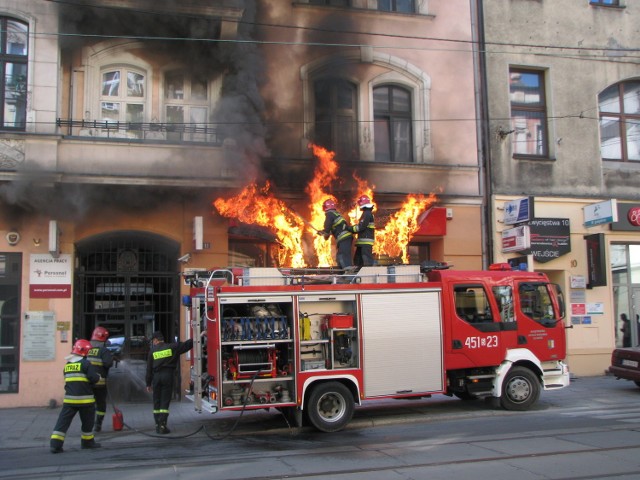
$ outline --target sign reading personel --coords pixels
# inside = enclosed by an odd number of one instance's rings
[[[570,220],[561,218],[537,218],[529,222],[530,234],[531,253],[536,261],[543,263],[553,260],[571,251],[570,236]]]
[[[30,254],[30,298],[71,298],[72,261],[71,254],[62,254],[55,258],[49,254]]]

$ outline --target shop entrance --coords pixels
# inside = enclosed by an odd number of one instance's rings
[[[150,335],[156,330],[162,331],[168,340],[179,335],[179,279],[177,267],[179,244],[163,237],[143,232],[110,232],[84,240],[76,245],[77,267],[75,273],[74,337],[89,339],[94,328],[101,325],[111,332],[107,345],[117,361],[110,371],[108,381],[109,391],[113,402],[138,401],[147,398],[144,379]]]

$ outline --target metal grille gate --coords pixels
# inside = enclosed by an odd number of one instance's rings
[[[117,366],[111,369],[108,381],[111,396],[114,401],[135,401],[146,398],[144,377],[150,336],[156,330],[162,331],[169,342],[179,336],[179,279],[176,260],[179,252],[179,245],[162,237],[142,232],[114,232],[86,240],[76,245],[77,265],[75,274],[74,333],[76,338],[89,338],[94,327],[100,325],[106,327],[110,331],[109,348],[118,359]]]

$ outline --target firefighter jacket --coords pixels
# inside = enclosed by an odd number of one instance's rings
[[[75,406],[80,406],[91,405],[95,403],[94,395],[92,385],[97,383],[100,379],[100,375],[87,358],[72,354],[69,358],[64,368],[65,392],[63,403]]]
[[[361,245],[374,245],[375,231],[374,216],[371,208],[362,208],[362,214],[357,225],[352,226],[353,232],[358,234],[358,238],[355,242],[356,246]]]
[[[147,387],[151,386],[154,373],[165,369],[175,370],[180,355],[190,350],[193,346],[193,340],[189,339],[184,342],[177,342],[169,344],[162,342],[152,346],[148,356],[146,375],[146,383]]]
[[[91,341],[92,347],[87,356],[87,358],[96,369],[101,377],[100,381],[95,385],[99,387],[105,387],[109,369],[110,369],[113,363],[113,358],[108,349],[103,345],[106,343],[94,340]]]
[[[334,236],[337,242],[347,239],[352,237],[351,228],[341,214],[334,210],[328,210],[326,213],[323,231]]]

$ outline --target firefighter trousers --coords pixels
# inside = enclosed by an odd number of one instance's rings
[[[169,413],[169,408],[173,392],[174,368],[165,368],[154,372],[152,381],[153,395],[153,412],[156,425],[166,425]]]
[[[106,414],[107,406],[107,389],[104,385],[100,387],[94,387],[93,390],[95,399],[96,415],[96,425],[101,425]]]
[[[53,449],[61,449],[65,440],[66,434],[76,413],[79,413],[81,424],[81,446],[86,447],[94,444],[94,436],[93,432],[94,424],[95,407],[94,403],[83,405],[76,405],[64,403],[50,440],[50,447]]]

